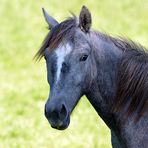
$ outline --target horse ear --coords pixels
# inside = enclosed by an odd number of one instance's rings
[[[86,6],[83,6],[80,13],[79,18],[79,26],[81,30],[85,32],[89,32],[91,25],[92,21],[91,18],[91,14]]]
[[[51,29],[58,24],[59,24],[54,18],[49,15],[48,14],[45,10],[46,9],[42,8],[43,14],[46,21],[48,23],[49,29]]]

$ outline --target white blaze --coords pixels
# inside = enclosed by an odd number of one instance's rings
[[[57,74],[56,72],[57,76],[57,82],[59,80],[62,66],[63,61],[64,62],[66,55],[68,55],[71,51],[72,50],[70,45],[68,44],[64,45],[60,45],[62,46],[58,45],[60,46],[55,50],[55,51],[57,58]]]

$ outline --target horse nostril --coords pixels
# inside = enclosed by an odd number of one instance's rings
[[[54,120],[55,120],[59,119],[59,115],[58,111],[55,110],[51,112],[52,118]]]
[[[60,115],[60,119],[62,120],[66,118],[67,114],[67,110],[64,104],[63,103],[61,108]]]
[[[53,124],[55,122],[59,123],[57,122],[62,121],[67,117],[67,115],[68,113],[65,105],[63,104],[60,105],[56,107],[54,106],[47,107],[45,104],[45,111],[44,112],[45,116],[48,120],[49,121]]]

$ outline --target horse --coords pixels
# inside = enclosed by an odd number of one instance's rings
[[[45,106],[45,115],[52,128],[63,130],[69,126],[70,122],[70,116],[82,96],[85,95],[96,111],[110,129],[111,133],[111,142],[113,148],[148,148],[148,53],[145,47],[128,39],[121,37],[114,37],[108,34],[95,31],[91,29],[92,21],[91,14],[86,6],[82,6],[79,17],[73,15],[60,23],[48,14],[46,10],[43,7],[43,14],[48,25],[49,31],[35,57],[39,60],[43,57],[45,58],[47,70],[47,79],[50,86],[50,94]]]

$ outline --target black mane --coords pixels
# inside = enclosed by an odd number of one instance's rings
[[[137,111],[138,114],[136,119],[139,119],[148,109],[148,53],[145,48],[144,48],[140,45],[138,45],[133,42],[127,42],[122,41],[125,43],[125,47],[127,47],[128,48],[124,48],[124,53],[119,67],[118,80],[118,87],[116,99],[115,101],[116,101],[113,107],[113,111],[115,112],[119,112],[126,104],[129,104],[128,109],[125,114],[126,115],[128,116]]]
[[[72,37],[75,31],[76,23],[76,18],[75,16],[70,18],[69,18],[56,26],[53,28],[51,30],[47,35],[44,40],[41,47],[35,56],[37,59],[41,59],[44,55],[44,53],[47,47],[49,51],[50,52],[58,47],[59,44],[64,40],[66,40]]]

